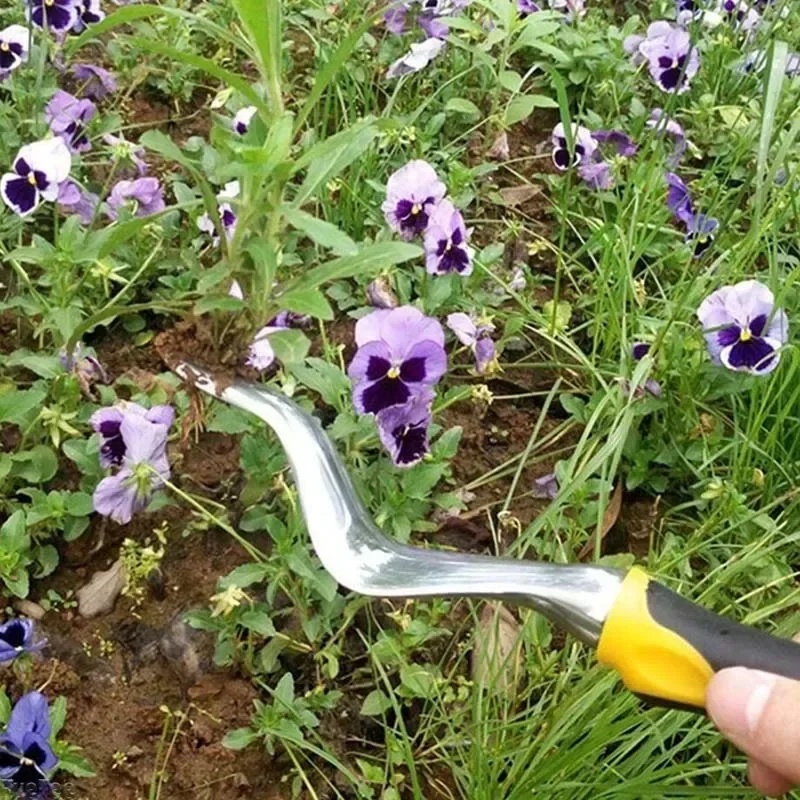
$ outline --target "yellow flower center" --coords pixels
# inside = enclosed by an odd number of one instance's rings
[[[5,51],[9,51],[10,48],[8,43],[6,42],[0,42],[0,50]]]
[[[44,4],[49,7],[54,5],[55,0],[44,0]]]
[[[400,375],[400,368],[397,366],[392,366],[387,373],[387,377],[394,379],[398,378]]]
[[[745,342],[749,341],[752,337],[752,334],[749,328],[744,328],[740,334],[740,341]]]
[[[34,186],[36,185],[36,179],[35,174],[31,172],[27,177],[28,183]]]
[[[417,203],[416,203],[412,206],[411,213],[412,215],[416,215],[420,213],[422,209],[421,205]]]
[[[445,248],[445,252],[449,252],[452,248],[452,242],[450,241],[448,241]]]

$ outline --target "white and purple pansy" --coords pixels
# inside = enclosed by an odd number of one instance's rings
[[[473,265],[473,250],[468,243],[470,232],[466,227],[462,216],[449,199],[444,199],[433,209],[424,238],[424,245],[426,256],[426,271],[433,275],[456,274],[465,277],[472,273]]]
[[[105,14],[102,9],[100,4],[100,0],[75,0],[75,4],[77,9],[77,18],[73,28],[76,33],[80,33],[88,27],[99,22],[105,18]]]
[[[422,70],[438,56],[446,46],[446,40],[434,36],[417,43],[413,43],[410,47],[410,51],[391,65],[387,71],[386,77],[390,79],[417,72]]]
[[[231,125],[234,132],[239,136],[243,136],[248,132],[251,122],[257,111],[256,106],[245,106],[234,114]]]
[[[683,93],[688,91],[690,81],[698,73],[700,62],[699,53],[696,47],[692,47],[690,33],[683,28],[665,23],[654,23],[648,30],[648,35],[639,46],[639,51],[646,58],[652,78],[663,91],[670,93]],[[655,25],[660,25],[654,35],[650,35]]]
[[[707,215],[695,211],[688,188],[682,179],[674,173],[666,172],[666,179],[668,187],[667,203],[668,207],[676,219],[684,223],[686,227],[686,242],[692,246],[695,259],[699,258],[713,243],[719,225],[718,220]]]
[[[12,165],[12,171],[4,174],[0,180],[0,195],[7,206],[20,216],[25,217],[35,211],[42,201],[55,201],[58,197],[60,184],[68,178],[71,167],[71,155],[69,149],[59,136],[26,145],[20,149]]]
[[[387,196],[381,207],[385,218],[390,227],[405,239],[409,240],[424,233],[428,226],[429,218],[434,208],[444,197],[447,191],[445,185],[438,177],[433,167],[424,160],[412,160],[391,175],[387,183]]]
[[[704,300],[698,309],[697,315],[702,327],[713,363],[721,364],[729,369],[759,375],[768,374],[776,368],[780,359],[780,351],[788,339],[788,320],[784,310],[775,307],[773,292],[765,285],[755,280],[748,280],[716,290]]]
[[[575,166],[589,162],[597,149],[598,145],[591,132],[588,128],[572,123],[572,140],[573,148],[570,152],[569,143],[563,123],[558,123],[552,131],[551,139],[553,147],[552,154],[553,163],[558,169],[563,171]]]
[[[74,0],[29,0],[29,15],[32,22],[35,26],[60,34],[64,34],[75,26],[79,16],[79,8]]]
[[[238,198],[240,191],[240,184],[238,179],[227,183],[223,189],[217,195],[219,216],[227,241],[231,240],[235,232],[237,217],[229,201]],[[213,245],[218,247],[220,240],[215,225],[209,213],[205,212],[197,221],[198,228],[211,236]]]
[[[394,309],[379,309],[359,319],[355,329],[355,338],[358,349],[348,368],[348,374],[353,382],[353,402],[360,414],[376,414],[391,406],[404,404],[424,389],[437,383],[446,371],[447,361],[444,345],[444,332],[440,323],[411,306],[402,306]]]
[[[18,67],[28,59],[30,46],[30,30],[22,25],[11,25],[0,31],[0,80]]]

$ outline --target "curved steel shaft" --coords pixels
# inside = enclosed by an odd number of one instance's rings
[[[275,431],[288,456],[299,495],[300,502],[313,546],[324,567],[341,585],[360,594],[383,597],[467,596],[503,600],[532,607],[589,645],[596,645],[606,616],[617,597],[623,576],[620,571],[584,565],[557,565],[424,549],[399,544],[390,539],[376,526],[358,497],[343,463],[319,423],[288,398],[265,387],[238,383],[219,389],[210,373],[184,362],[175,369],[182,378],[212,396],[258,416]]]

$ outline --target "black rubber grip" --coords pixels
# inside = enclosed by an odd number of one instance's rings
[[[777,637],[755,628],[743,625],[709,611],[651,580],[647,589],[647,604],[652,618],[662,626],[670,629],[694,647],[708,662],[715,672],[725,668],[739,666],[768,672],[789,678],[800,680],[800,645],[790,640]]]

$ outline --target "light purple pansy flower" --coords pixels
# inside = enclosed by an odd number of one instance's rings
[[[47,644],[46,640],[35,642],[34,637],[35,627],[32,620],[24,618],[10,620],[0,625],[0,663],[9,663],[24,653],[32,654],[41,650]]]
[[[551,0],[551,8],[564,13],[567,21],[571,22],[586,15],[585,0]]]
[[[51,134],[62,138],[73,153],[86,152],[92,148],[86,130],[86,126],[96,113],[96,107],[90,99],[80,99],[62,90],[57,90],[45,107],[45,117],[50,127]]]
[[[135,202],[135,216],[144,217],[161,212],[166,207],[161,184],[157,178],[151,177],[145,177],[133,180],[123,180],[116,183],[112,190],[107,202],[109,208],[108,215],[113,220],[117,220],[120,208]]]
[[[775,308],[774,295],[767,286],[755,280],[748,280],[716,290],[704,300],[698,309],[697,315],[702,327],[713,363],[721,364],[729,369],[759,375],[768,374],[776,368],[780,359],[780,350],[788,339],[788,320],[784,310]]]
[[[405,33],[407,19],[410,8],[410,2],[396,2],[384,13],[384,23],[388,31],[394,34],[399,35]]]
[[[689,32],[681,27],[673,26],[668,23],[661,22],[652,24],[648,29],[648,35],[638,46],[638,51],[647,61],[650,73],[659,88],[668,93],[683,93],[688,91],[690,81],[699,70],[700,61],[698,49],[692,46]]]
[[[428,430],[431,420],[431,408],[434,396],[431,390],[425,386],[417,395],[401,405],[395,405],[385,408],[376,415],[376,419],[380,440],[389,453],[395,466],[408,468],[418,463],[429,451]]]
[[[572,123],[572,133],[574,152],[570,153],[566,132],[562,123],[558,123],[552,131],[551,139],[553,147],[552,158],[554,165],[560,170],[564,171],[571,167],[590,162],[599,145],[588,128]]]
[[[54,202],[57,198],[60,184],[68,178],[71,167],[71,155],[69,149],[59,136],[25,145],[19,151],[12,165],[12,172],[4,174],[0,180],[0,194],[7,206],[20,216],[24,217],[35,211],[42,201]]]
[[[119,435],[124,445],[124,453],[121,467],[117,473],[103,479],[96,488],[93,497],[93,506],[95,511],[114,520],[120,524],[127,524],[135,514],[146,507],[155,491],[171,476],[166,450],[169,426],[149,420],[145,414],[125,413],[119,428]]]
[[[244,136],[249,129],[251,122],[258,109],[254,106],[246,106],[235,113],[231,123],[233,131],[240,136]]]
[[[286,325],[268,325],[263,327],[258,331],[249,347],[248,356],[245,363],[249,366],[259,371],[263,371],[269,368],[275,360],[276,356],[273,348],[269,340],[270,335],[278,331],[285,329]]]
[[[683,127],[675,120],[666,116],[665,112],[660,108],[654,108],[645,126],[652,129],[660,136],[669,135],[674,139],[675,144],[675,148],[667,163],[671,168],[675,168],[680,162],[688,146],[688,141]]]
[[[533,496],[539,499],[553,499],[557,496],[559,489],[559,483],[554,473],[549,473],[534,479]]]
[[[238,198],[240,193],[240,184],[238,179],[227,183],[217,195],[219,217],[228,242],[232,239],[236,229],[237,217],[229,201]],[[219,245],[220,239],[215,225],[209,213],[205,212],[197,221],[198,228],[212,237],[212,242],[215,247]]]
[[[392,64],[387,71],[386,77],[390,79],[417,72],[422,70],[442,52],[446,45],[446,40],[435,37],[431,37],[421,42],[412,44],[409,52]]]
[[[85,394],[89,394],[92,384],[99,382],[104,384],[108,382],[107,373],[95,355],[78,342],[74,347],[72,355],[68,356],[64,348],[59,353],[59,360],[66,372],[73,374],[77,377],[80,385]]]
[[[67,215],[79,215],[82,225],[90,225],[94,220],[100,200],[99,196],[82,188],[73,179],[68,179],[60,184],[57,199],[58,209]]]
[[[732,23],[739,30],[746,33],[752,33],[761,24],[761,16],[748,0],[718,0],[716,11]]]
[[[611,162],[604,159],[603,146],[614,150],[614,155],[625,158],[629,158],[636,154],[638,147],[628,135],[621,131],[615,130],[599,130],[590,134],[597,145],[581,162],[578,166],[578,172],[585,182],[592,188],[599,190],[607,190],[614,186],[615,181]]]
[[[459,342],[471,349],[474,355],[476,364],[476,370],[478,374],[484,374],[490,367],[496,356],[496,347],[490,335],[494,330],[494,326],[489,322],[479,322],[474,317],[462,312],[449,314],[446,321],[447,326],[454,332]]]
[[[704,214],[695,212],[688,188],[681,178],[673,173],[667,171],[666,176],[668,187],[667,204],[674,217],[686,225],[686,242],[692,245],[695,258],[699,258],[712,244],[719,225],[717,220]]]
[[[146,422],[169,428],[174,420],[174,409],[168,405],[158,405],[148,410],[138,404],[130,402],[124,402],[117,405],[100,409],[91,416],[89,422],[92,427],[102,438],[99,456],[101,466],[106,469],[121,465],[127,453],[128,443],[122,433],[122,424],[126,417],[142,417]]]
[[[381,207],[388,225],[405,239],[409,240],[424,233],[428,226],[429,218],[435,205],[443,199],[446,193],[446,188],[431,165],[422,160],[412,160],[390,176],[387,185],[387,196]]]
[[[91,64],[75,64],[72,68],[72,73],[76,80],[82,82],[82,91],[86,96],[95,100],[99,100],[117,91],[117,84],[114,75],[104,68]]]
[[[77,18],[73,28],[76,33],[80,33],[91,25],[95,24],[105,18],[105,14],[102,9],[100,4],[100,0],[74,0],[77,10]]]
[[[29,29],[21,25],[11,25],[0,31],[0,80],[28,60],[30,45],[30,34]]]
[[[356,410],[362,414],[375,414],[393,405],[402,405],[425,388],[436,384],[446,372],[447,361],[444,345],[444,332],[440,323],[411,306],[402,306],[391,310],[379,309],[359,319],[355,328],[355,338],[358,349],[348,368],[348,373],[354,384],[353,399]]]
[[[12,711],[5,730],[0,739],[0,751],[2,755],[0,762],[0,784],[13,789],[21,789],[27,792],[27,787],[44,788],[49,795],[48,778],[59,762],[50,745],[51,725],[47,698],[39,692],[31,692],[26,694],[17,702]],[[37,793],[37,797],[44,796]]]
[[[29,15],[32,22],[36,27],[43,28],[62,35],[74,27],[78,18],[78,7],[74,0],[29,0]]]
[[[540,6],[533,0],[517,0],[517,5],[518,11],[522,16],[526,16],[530,14],[535,13],[541,10]]]
[[[140,177],[144,176],[148,170],[148,166],[143,158],[145,151],[142,147],[125,139],[124,136],[118,136],[108,133],[103,135],[103,141],[111,148],[113,156],[118,163],[124,168],[127,163],[135,168],[136,174]]]
[[[375,308],[386,309],[396,308],[399,304],[398,300],[392,289],[391,280],[386,276],[380,276],[372,281],[368,285],[366,289],[366,298],[369,305]]]
[[[473,250],[468,243],[470,232],[466,227],[462,215],[448,199],[444,199],[433,209],[424,238],[424,245],[426,256],[426,269],[429,274],[440,275],[454,273],[466,278],[473,272]]]

